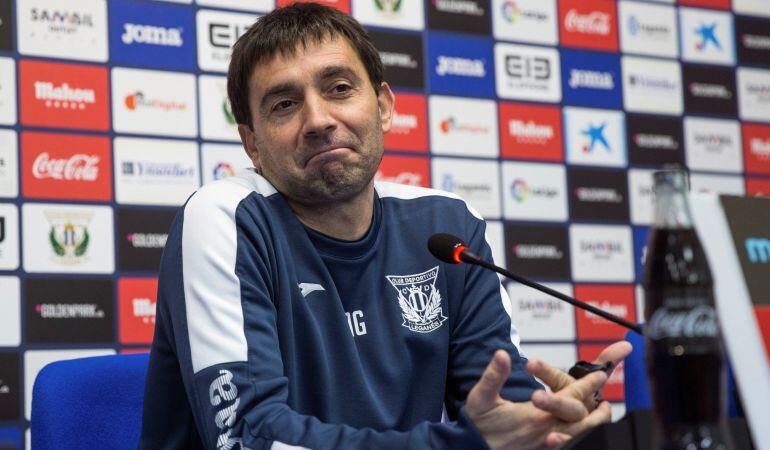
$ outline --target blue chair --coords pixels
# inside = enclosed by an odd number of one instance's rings
[[[633,352],[624,360],[624,385],[625,403],[627,412],[637,409],[648,409],[652,407],[646,368],[644,339],[641,335],[633,331],[628,331],[624,338],[633,345]],[[727,367],[728,417],[737,417],[742,416],[736,397],[736,387],[731,367],[728,361]]]
[[[136,449],[139,439],[143,397],[149,354],[138,354],[102,356],[54,362],[44,367],[37,376],[33,388],[31,418],[31,432],[32,448],[36,450],[97,448],[122,449]]]

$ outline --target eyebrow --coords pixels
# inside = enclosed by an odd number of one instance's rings
[[[297,92],[301,90],[297,84],[290,82],[283,82],[270,87],[265,93],[260,102],[260,109],[264,109],[271,98],[287,94]],[[339,76],[345,76],[349,78],[355,83],[360,83],[361,79],[353,70],[346,66],[342,65],[333,65],[325,68],[318,74],[317,79],[320,81]]]

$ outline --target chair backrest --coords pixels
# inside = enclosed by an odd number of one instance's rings
[[[31,431],[32,447],[36,450],[98,448],[123,449],[136,449],[139,440],[143,395],[149,354],[138,354],[102,356],[54,362],[44,367],[36,378],[33,389],[31,417]]]

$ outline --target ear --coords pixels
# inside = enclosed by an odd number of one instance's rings
[[[238,131],[243,147],[254,166],[258,170],[262,169],[261,168],[259,157],[259,153],[254,132],[246,125],[242,124],[238,124]]]
[[[389,86],[386,82],[381,82],[378,98],[378,103],[381,125],[383,133],[387,133],[391,128],[395,101],[395,97]]]

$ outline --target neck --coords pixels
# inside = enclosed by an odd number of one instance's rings
[[[374,203],[374,184],[369,182],[369,185],[354,197],[338,202],[311,206],[297,203],[287,199],[289,205],[300,221],[307,227],[331,237],[342,240],[353,241],[360,239],[366,234],[372,222]]]

